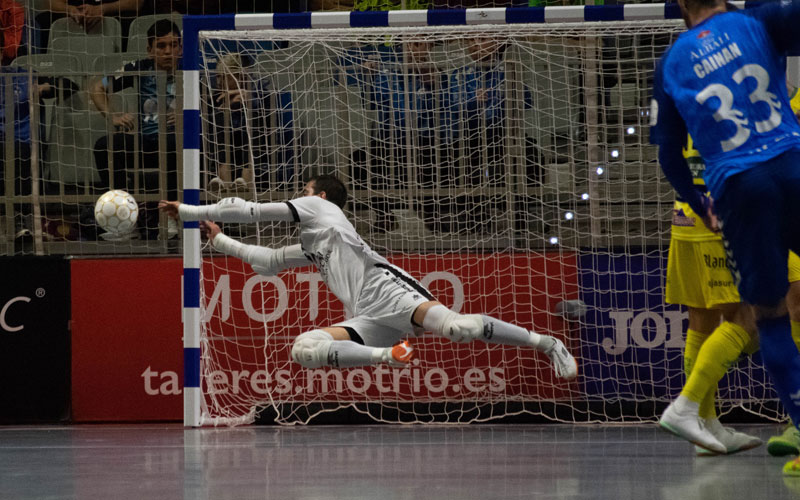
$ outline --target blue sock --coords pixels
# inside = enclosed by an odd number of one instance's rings
[[[790,322],[787,315],[779,318],[763,319],[757,322],[760,339],[760,348],[765,367],[770,376],[785,409],[791,417],[793,422],[800,422],[800,354],[792,339]]]

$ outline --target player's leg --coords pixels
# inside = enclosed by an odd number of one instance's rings
[[[660,427],[701,447],[714,453],[728,453],[754,447],[760,444],[760,440],[750,439],[744,440],[739,438],[744,436],[724,428],[717,420],[714,405],[714,397],[718,383],[730,366],[739,356],[744,348],[750,343],[751,337],[745,328],[735,322],[725,321],[714,329],[713,333],[703,342],[694,359],[688,363],[687,380],[679,396],[664,412],[659,422]],[[739,304],[725,306],[728,309],[738,310]],[[726,316],[730,319],[734,319],[734,315],[729,312]],[[711,320],[712,316],[708,314],[704,319]]]
[[[790,284],[789,291],[787,295],[787,305],[791,322],[792,336],[795,344],[800,348],[800,258],[794,252],[790,252],[789,261],[789,278]],[[800,454],[800,430],[790,421],[784,430],[780,435],[770,437],[767,443],[767,450],[770,455],[775,456],[797,455]]]
[[[689,323],[686,336],[684,351],[684,372],[688,380],[695,365],[702,346],[720,324],[721,312],[717,309],[709,309],[693,307],[688,307]],[[716,418],[715,398],[716,392],[716,385],[705,390],[705,396],[699,401],[699,415],[705,419]]]
[[[738,288],[743,300],[754,305],[763,361],[781,401],[795,424],[800,421],[800,406],[794,404],[800,392],[800,355],[791,335],[791,326],[785,300],[788,289],[788,250],[800,250],[800,238],[793,224],[800,216],[797,200],[800,196],[800,174],[795,167],[800,160],[800,151],[790,150],[769,161],[729,177],[725,182],[724,196],[716,200],[716,210],[723,223],[722,227],[727,249],[730,253],[736,276],[740,278]],[[788,463],[784,470],[786,474],[800,474],[800,464],[796,461]]]
[[[352,327],[335,326],[305,332],[297,337],[293,344],[291,354],[294,361],[307,368],[319,368],[325,366],[341,368],[372,365],[383,363],[388,363],[394,365],[402,365],[410,362],[413,357],[413,348],[405,341],[390,347],[374,347],[365,345],[359,334]]]
[[[421,326],[426,330],[455,342],[469,342],[475,340],[481,340],[487,343],[531,347],[547,355],[550,359],[557,377],[571,379],[577,377],[577,362],[560,340],[549,335],[540,334],[486,315],[474,314],[462,314],[452,311],[437,301],[429,301],[420,305],[414,312],[414,323]]]

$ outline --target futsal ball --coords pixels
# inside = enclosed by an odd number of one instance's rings
[[[128,193],[122,190],[112,190],[104,194],[97,200],[94,211],[97,224],[104,230],[110,233],[121,235],[131,232],[135,225],[138,215],[138,205],[134,198]]]

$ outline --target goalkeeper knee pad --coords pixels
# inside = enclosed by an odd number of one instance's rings
[[[481,337],[483,333],[484,324],[481,315],[471,314],[465,315],[450,311],[444,318],[438,330],[433,332],[439,335],[443,336],[454,342],[461,343],[470,342]]]
[[[333,338],[330,334],[322,330],[317,329],[300,334],[295,340],[292,347],[291,356],[294,361],[306,368],[318,368],[328,365],[328,354]]]

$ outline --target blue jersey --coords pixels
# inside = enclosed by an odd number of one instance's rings
[[[721,197],[724,179],[770,159],[800,144],[800,126],[790,107],[786,83],[786,55],[796,53],[800,38],[795,32],[800,22],[800,2],[781,2],[750,10],[716,14],[679,36],[671,48],[662,56],[654,78],[654,92],[651,110],[651,142],[670,148],[683,143],[687,132],[694,138],[696,147],[706,163],[705,180],[714,198]],[[660,154],[664,171],[679,193],[683,194],[673,178],[676,165],[666,165]]]

